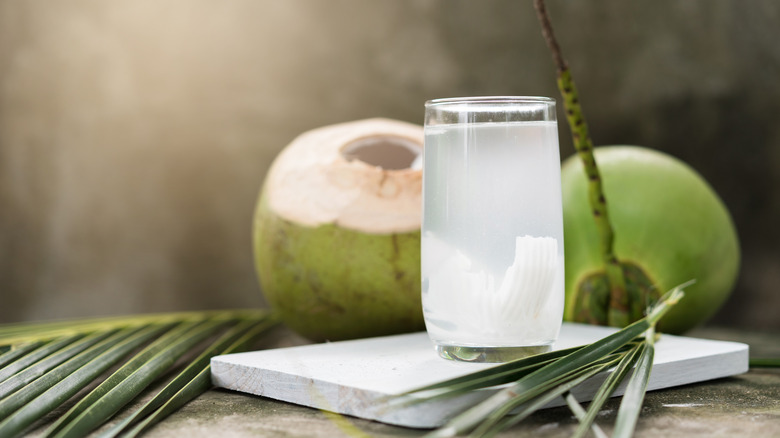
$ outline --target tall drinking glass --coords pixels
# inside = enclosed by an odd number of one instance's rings
[[[425,138],[423,163],[422,302],[427,331],[441,356],[449,359],[479,362],[501,362],[550,350],[560,331],[564,301],[564,268],[560,160],[554,99],[539,97],[473,97],[431,100],[425,103]]]

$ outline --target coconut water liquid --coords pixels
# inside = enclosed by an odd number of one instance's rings
[[[484,123],[426,126],[425,130],[422,241],[422,301],[427,330],[432,340],[439,345],[493,347],[551,345],[558,336],[564,306],[564,272],[560,164],[556,122],[529,122]]]

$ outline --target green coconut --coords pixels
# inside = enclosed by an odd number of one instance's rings
[[[634,146],[611,146],[594,149],[615,234],[614,251],[621,264],[626,279],[631,321],[640,318],[646,306],[666,291],[682,283],[695,280],[694,284],[685,288],[686,297],[669,312],[659,324],[659,329],[668,333],[682,333],[707,320],[719,310],[731,293],[738,274],[740,258],[738,238],[733,222],[726,208],[715,192],[697,172],[681,161],[661,152]],[[562,170],[565,252],[566,303],[564,316],[566,320],[606,325],[609,302],[609,290],[603,268],[598,235],[587,194],[587,181],[581,161],[576,155],[564,161]]]
[[[313,341],[338,340],[424,330],[420,293],[421,170],[417,164],[422,153],[423,133],[421,126],[387,119],[369,119],[318,128],[300,135],[279,154],[269,170],[257,203],[253,228],[255,263],[263,295],[290,328]]]

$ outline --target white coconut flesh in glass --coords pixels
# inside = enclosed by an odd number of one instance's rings
[[[312,340],[334,340],[397,333],[423,329],[420,295],[419,233],[421,221],[421,162],[423,135],[422,126],[388,119],[369,119],[319,128],[302,134],[281,152],[269,170],[257,207],[254,225],[254,247],[257,270],[264,296],[290,327]]]

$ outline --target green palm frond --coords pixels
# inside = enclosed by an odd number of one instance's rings
[[[748,365],[752,368],[780,368],[780,358],[751,358]]]
[[[15,361],[19,358],[25,355],[44,344],[43,342],[29,342],[25,343],[19,343],[12,349],[10,345],[0,346],[0,364],[0,369],[4,369],[9,364]],[[1,381],[8,377],[2,377],[0,380]]]
[[[646,340],[641,349],[640,355],[621,402],[616,419],[613,437],[619,438],[632,436],[641,410],[649,377],[652,367],[654,355],[654,343],[655,335],[654,326],[650,326],[645,336]]]
[[[688,284],[679,286],[668,293],[651,309],[646,317],[591,344],[556,352],[546,353],[515,361],[456,378],[413,390],[389,401],[391,405],[407,405],[460,395],[467,392],[500,385],[497,392],[483,401],[459,414],[442,427],[430,433],[431,437],[450,436],[468,433],[474,436],[491,436],[519,422],[559,397],[563,397],[581,423],[574,436],[582,436],[590,430],[602,437],[604,433],[593,423],[600,408],[633,369],[616,418],[615,436],[630,436],[633,432],[642,404],[653,361],[655,325],[667,311],[684,296],[682,289]],[[596,393],[586,413],[569,391],[591,377],[612,370]]]
[[[224,334],[221,338],[205,351],[150,401],[105,435],[107,437],[112,437],[127,429],[148,413],[153,412],[131,429],[124,436],[128,438],[136,436],[206,390],[211,387],[210,364],[210,358],[215,355],[231,353],[244,350],[259,336],[269,329],[276,322],[265,320],[261,321],[247,321],[246,326],[239,326]]]
[[[611,373],[593,397],[589,405],[588,411],[580,418],[580,424],[572,438],[579,438],[584,437],[593,423],[602,406],[610,397],[615,391],[627,374],[635,365],[641,354],[644,349],[644,343],[636,343],[629,353],[624,355]],[[570,393],[567,399],[567,403],[570,407],[577,402]],[[571,410],[577,415],[577,408],[575,407]]]
[[[57,437],[82,436],[98,428],[153,384],[158,382],[174,368],[185,368],[148,402],[133,412],[103,435],[110,436],[128,432],[131,437],[211,387],[209,368],[210,357],[244,349],[253,344],[277,322],[274,316],[263,310],[228,311],[189,312],[55,322],[0,325],[0,378],[0,436],[10,437],[22,435],[39,420],[80,392],[101,380],[99,384],[80,399],[47,429],[44,436]],[[105,377],[107,370],[118,366],[117,370]],[[129,431],[137,423],[137,430]]]

